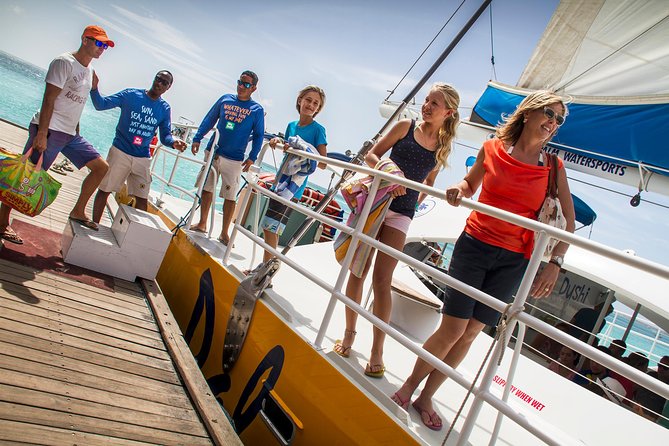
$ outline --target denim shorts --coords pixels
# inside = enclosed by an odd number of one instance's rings
[[[463,232],[457,241],[455,245],[448,273],[452,277],[506,303],[510,302],[517,291],[528,263],[523,253],[519,253],[485,243]],[[457,290],[447,286],[445,293],[445,302],[441,312],[451,316],[463,319],[469,319],[473,318],[487,325],[496,325],[500,315],[497,311]]]

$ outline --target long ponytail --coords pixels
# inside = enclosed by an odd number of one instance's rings
[[[460,121],[458,109],[460,101],[460,97],[455,88],[450,85],[443,83],[435,83],[432,88],[442,93],[446,103],[447,108],[454,110],[453,114],[444,120],[438,134],[438,144],[435,153],[435,157],[437,164],[437,168],[442,169],[448,166],[448,158],[452,150],[452,144],[455,137],[456,130]]]

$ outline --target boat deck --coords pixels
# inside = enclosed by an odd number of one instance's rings
[[[39,444],[43,445],[92,444],[184,444],[193,445],[241,443],[208,388],[157,286],[150,281],[129,282],[82,271],[75,277],[65,275],[68,266],[49,270],[48,263],[57,265],[58,249],[52,258],[36,251],[32,239],[42,240],[62,233],[85,173],[76,171],[64,176],[53,174],[63,185],[56,201],[39,216],[33,219],[13,212],[13,223],[27,242],[21,246],[5,243],[0,252],[0,425],[0,444]],[[0,146],[15,151],[20,151],[27,136],[26,130],[0,121]]]

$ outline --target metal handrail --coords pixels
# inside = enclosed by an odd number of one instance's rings
[[[320,347],[330,322],[336,301],[340,301],[437,369],[465,387],[472,384],[458,372],[424,350],[414,346],[412,341],[350,299],[341,291],[350,263],[349,254],[353,252],[355,243],[363,242],[425,273],[429,274],[450,286],[501,312],[506,308],[504,303],[476,289],[461,283],[442,272],[437,271],[409,256],[361,233],[361,227],[349,228],[317,213],[277,196],[271,192],[249,185],[261,194],[270,196],[286,205],[352,235],[351,247],[341,268],[336,284],[332,287],[253,234],[238,225],[234,227],[278,258],[330,293],[331,297],[314,344]],[[462,206],[485,213],[536,231],[540,234],[521,285],[512,306],[517,309],[522,306],[541,261],[542,254],[549,237],[554,237],[669,279],[669,268],[644,259],[628,256],[608,247],[538,222],[467,199],[462,199]],[[558,341],[572,349],[666,398],[669,398],[669,386],[635,369],[612,358],[598,350],[522,311],[517,317],[518,321]],[[460,435],[458,444],[464,444],[472,429],[481,406],[484,401],[496,407],[503,415],[512,419],[549,444],[561,444],[553,438],[549,438],[538,426],[531,426],[521,413],[514,410],[503,400],[488,392],[497,368],[496,361],[491,360],[480,384],[474,391],[475,398]],[[372,187],[376,187],[380,178],[395,182],[435,197],[443,197],[443,191],[362,166],[351,166],[338,161],[296,150],[288,149],[289,153],[347,168],[375,177]],[[507,339],[496,348],[498,354],[505,348],[514,327],[510,327]],[[359,220],[364,222],[369,209],[363,209]],[[507,381],[512,382],[515,364],[507,376]],[[518,335],[519,345],[523,341],[524,329]],[[517,363],[519,350],[515,354],[511,364]],[[364,208],[371,207],[371,199]]]
[[[250,232],[236,222],[232,229],[230,247],[238,231],[332,295],[321,324],[315,343],[317,347],[321,345],[337,300],[343,303],[425,361],[464,387],[469,387],[471,382],[456,370],[416,345],[404,335],[366,310],[343,293],[342,288],[351,260],[347,254],[334,287],[317,277],[282,253],[266,244],[263,239]],[[646,260],[626,255],[600,244],[525,218],[464,198],[461,205],[511,222],[540,233],[532,258],[514,303],[517,308],[524,300],[541,261],[541,254],[550,236],[601,254],[643,270],[669,278],[669,268]],[[298,211],[347,233],[352,236],[351,247],[362,241],[424,273],[429,274],[446,284],[501,312],[506,307],[502,302],[478,290],[453,279],[444,273],[434,269],[401,252],[363,234],[360,228],[351,228],[333,219],[277,195],[249,181],[242,209],[247,205],[252,190],[276,200]],[[598,350],[526,313],[520,313],[517,318],[522,325],[527,325],[578,352],[599,362],[607,367],[665,397],[669,398],[669,386],[604,354]],[[476,399],[465,420],[458,445],[465,443],[483,401],[496,408],[501,414],[511,419],[548,444],[562,444],[543,430],[541,426],[535,426],[521,413],[506,403],[507,391],[501,399],[490,393],[489,389],[496,370],[496,361],[491,361],[480,385],[473,390]],[[395,182],[435,197],[442,198],[444,191],[363,166],[353,166],[348,163],[289,148],[287,152],[375,177],[372,187],[376,187],[381,178]],[[520,352],[518,348],[512,361],[512,367],[507,376],[507,381],[511,383]],[[363,223],[369,209],[363,209],[359,220]],[[227,263],[231,249],[227,249],[222,263]],[[497,352],[506,347],[508,338],[497,347]],[[522,344],[521,330],[518,337],[518,345]]]

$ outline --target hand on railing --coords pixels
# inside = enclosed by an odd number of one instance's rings
[[[174,141],[173,148],[179,151],[180,152],[184,152],[184,151],[187,147],[187,145],[183,140],[179,139],[175,139]]]
[[[193,142],[191,146],[191,152],[195,155],[198,153],[200,145],[200,142]]]
[[[248,159],[246,159],[242,164],[242,172],[247,172],[254,162],[252,160]]]

